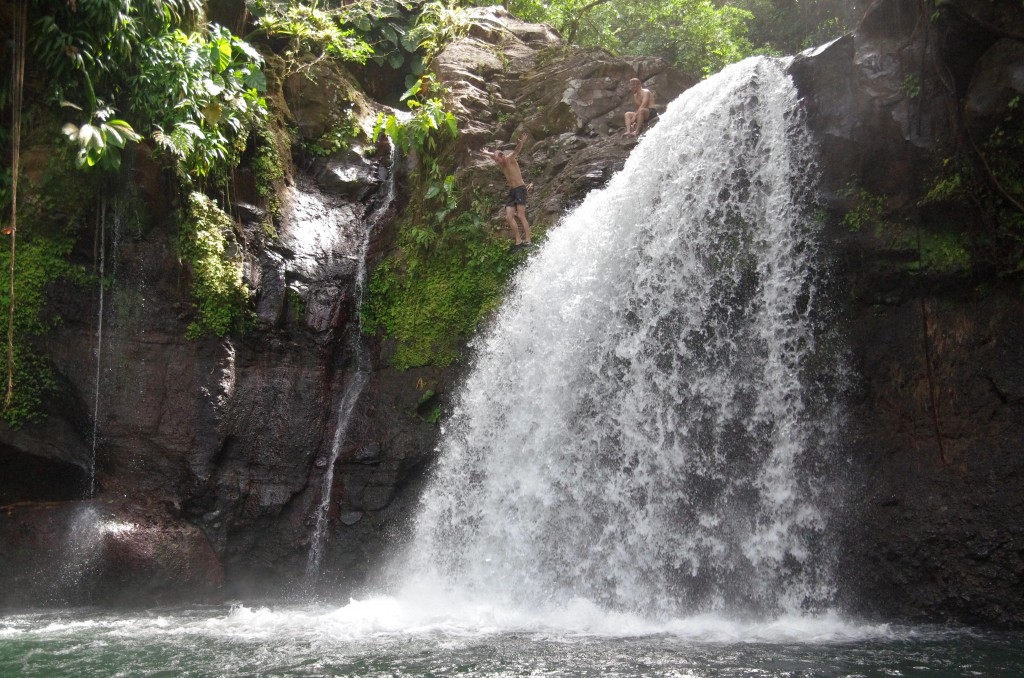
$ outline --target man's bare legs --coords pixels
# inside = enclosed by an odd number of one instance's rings
[[[519,245],[522,243],[522,239],[518,224],[515,217],[515,209],[511,206],[506,206],[505,211],[505,217],[507,222],[513,233],[515,240],[515,245]]]
[[[527,245],[531,243],[531,229],[526,214],[525,205],[519,203],[516,207],[516,211],[518,218],[522,225],[524,236],[524,241]]]
[[[643,108],[634,113],[629,111],[624,115],[626,126],[626,130],[622,135],[629,137],[638,136],[649,116],[649,109]]]
[[[629,111],[624,114],[624,124],[625,130],[622,136],[632,136],[632,130],[634,122],[636,118],[636,113]]]
[[[526,217],[525,206],[520,204],[514,207],[506,205],[505,214],[506,220],[510,227],[514,235],[516,245],[527,244],[531,244],[531,236],[530,225]],[[522,232],[519,226],[520,222],[522,225]]]

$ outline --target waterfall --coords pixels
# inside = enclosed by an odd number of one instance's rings
[[[621,172],[566,217],[523,270],[489,331],[475,342],[475,364],[443,429],[437,465],[422,498],[407,551],[398,561],[405,593],[440,586],[449,600],[464,598],[535,611],[556,609],[583,600],[603,608],[653,616],[729,613],[777,614],[822,609],[830,604],[829,506],[840,493],[829,478],[840,411],[836,385],[842,381],[842,361],[829,334],[812,213],[814,157],[785,61],[757,57],[728,68],[683,94],[644,136]]]
[[[367,351],[363,348],[362,318],[359,312],[363,304],[367,279],[366,261],[371,235],[394,201],[395,189],[394,170],[396,166],[397,152],[393,146],[385,186],[385,195],[361,233],[356,257],[357,267],[355,279],[355,304],[358,322],[354,328],[350,328],[348,343],[355,357],[356,370],[347,381],[338,407],[334,434],[321,485],[321,498],[316,511],[316,517],[305,572],[305,580],[308,587],[314,585],[318,579],[326,540],[331,494],[334,476],[334,467],[346,437],[355,406],[369,379],[371,368]]]

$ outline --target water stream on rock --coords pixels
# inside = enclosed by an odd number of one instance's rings
[[[386,179],[384,196],[362,231],[356,255],[357,269],[355,277],[355,305],[357,321],[349,330],[348,343],[353,355],[356,368],[348,380],[341,396],[331,447],[321,485],[321,499],[316,510],[316,518],[306,565],[305,580],[307,587],[315,585],[319,577],[326,539],[332,486],[334,477],[334,467],[348,431],[354,409],[370,377],[371,369],[368,352],[364,349],[361,312],[367,279],[366,258],[372,233],[395,199],[394,171],[397,157],[396,151],[393,147]]]
[[[98,246],[98,302],[95,359],[95,379],[93,413],[93,421],[91,441],[91,451],[88,471],[89,481],[88,498],[95,496],[96,486],[96,461],[99,438],[99,420],[101,389],[103,337],[103,330],[105,291],[105,279],[107,212],[107,198],[103,195],[100,199],[100,209],[98,220],[99,241]],[[116,205],[113,211],[116,216],[117,211]]]
[[[607,188],[589,195],[520,271],[506,305],[476,345],[475,365],[445,426],[437,464],[405,548],[393,558],[389,581],[344,604],[259,607],[241,605],[138,613],[66,611],[0,617],[0,675],[561,676],[704,676],[1022,675],[1024,660],[1019,634],[983,634],[967,629],[913,628],[848,619],[834,609],[830,518],[843,491],[835,437],[841,427],[842,343],[829,333],[814,221],[808,217],[814,162],[793,89],[779,61],[760,58],[729,67],[672,103]]]

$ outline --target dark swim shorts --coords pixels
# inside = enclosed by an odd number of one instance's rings
[[[652,120],[658,117],[658,113],[657,110],[652,107],[648,109],[649,113],[648,114],[648,120]]]
[[[510,190],[508,199],[505,203],[506,207],[513,207],[517,205],[526,205],[527,199],[527,189],[526,185],[521,185]]]

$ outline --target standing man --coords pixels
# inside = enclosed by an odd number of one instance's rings
[[[513,251],[532,245],[530,227],[525,211],[527,195],[527,187],[523,179],[517,158],[528,135],[524,132],[521,136],[514,150],[508,155],[499,150],[489,151],[484,147],[483,152],[494,160],[502,171],[510,188],[509,196],[505,204],[505,217],[515,237],[515,244],[511,247]],[[517,223],[517,217],[522,226],[522,234]]]
[[[658,114],[654,107],[654,96],[651,90],[642,87],[641,81],[637,78],[632,78],[629,82],[629,88],[637,108],[636,112],[626,112],[624,116],[625,128],[624,137],[636,137],[647,121],[655,118]]]

